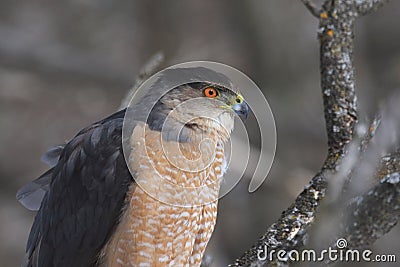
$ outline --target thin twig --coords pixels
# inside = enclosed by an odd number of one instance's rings
[[[127,107],[133,96],[138,88],[150,77],[158,71],[160,66],[164,60],[164,56],[162,52],[158,52],[149,59],[144,66],[140,71],[139,74],[136,79],[135,83],[132,87],[128,92],[121,102],[120,109]]]
[[[301,0],[302,2],[307,8],[311,13],[311,14],[317,18],[319,18],[321,11],[321,10],[316,7],[316,6],[312,1],[308,0]]]

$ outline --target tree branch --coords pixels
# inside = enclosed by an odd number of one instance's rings
[[[321,85],[323,96],[324,110],[328,140],[328,157],[325,167],[331,169],[336,167],[338,158],[343,157],[345,153],[345,145],[351,141],[355,124],[357,121],[355,86],[353,60],[353,49],[354,25],[355,15],[351,9],[346,9],[347,6],[342,4],[338,0],[336,5],[332,5],[330,1],[326,1],[320,16],[319,36],[320,44],[320,55]]]
[[[377,9],[383,1],[359,1],[337,0],[326,0],[320,11],[309,1],[301,0],[314,16],[319,17],[320,24],[319,28],[320,54],[321,84],[328,141],[328,153],[327,158],[320,172],[314,176],[309,184],[300,194],[289,208],[283,212],[280,218],[266,230],[256,243],[230,266],[257,266],[267,264],[286,265],[288,261],[279,261],[259,260],[258,255],[259,250],[264,251],[265,246],[276,251],[281,250],[288,251],[300,247],[304,244],[307,230],[315,219],[317,210],[325,196],[328,185],[327,177],[333,177],[339,168],[342,160],[347,154],[347,144],[352,140],[357,119],[353,55],[354,22],[358,16]],[[385,182],[376,187],[377,192],[388,188]],[[367,206],[374,200],[367,197],[363,199]],[[364,207],[360,206],[360,212]]]
[[[359,15],[365,15],[375,11],[381,7],[384,4],[390,1],[391,0],[364,0],[362,1],[354,1],[355,3],[355,7]]]
[[[321,208],[316,225],[317,232],[309,231],[311,236],[316,236],[318,240],[319,246],[308,244],[308,246],[321,251],[324,249],[335,248],[339,240],[345,240],[346,245],[341,247],[344,251],[351,250],[358,250],[359,251],[367,249],[377,240],[387,233],[396,225],[400,218],[400,151],[397,151],[381,158],[379,170],[373,176],[375,180],[381,179],[379,183],[372,186],[349,201],[346,201],[350,195],[345,192],[335,201]],[[334,263],[330,258],[324,261],[326,265]],[[330,199],[332,195],[330,187],[328,194]],[[363,141],[361,143],[360,150],[364,147]],[[371,133],[375,129],[370,129]],[[367,177],[363,177],[365,182]]]
[[[349,220],[345,229],[343,235],[349,242],[349,248],[358,249],[362,249],[371,245],[378,239],[393,228],[400,219],[400,151],[397,151],[382,158],[379,170],[376,175],[380,180],[379,184],[375,186],[360,198],[358,199],[357,204],[350,208],[352,216],[349,216]]]
[[[314,17],[319,18],[321,12],[311,0],[301,0],[302,2],[307,8]]]
[[[386,175],[381,181],[381,182],[361,197],[359,198],[351,212],[345,227],[344,232],[341,237],[346,239],[348,243],[347,249],[364,249],[370,246],[377,240],[392,229],[396,225],[400,218],[400,172],[396,172]],[[395,157],[399,162],[399,154]]]

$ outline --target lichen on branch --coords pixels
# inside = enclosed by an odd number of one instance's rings
[[[269,227],[256,243],[230,266],[255,266],[272,265],[283,266],[289,264],[289,259],[284,260],[270,259],[260,259],[258,253],[266,246],[271,250],[281,250],[288,251],[299,248],[304,245],[307,231],[314,221],[317,215],[317,211],[326,194],[328,187],[327,177],[333,177],[348,152],[347,145],[352,141],[357,120],[357,112],[353,58],[354,23],[357,18],[377,9],[386,1],[362,0],[353,1],[349,0],[325,0],[320,10],[309,0],[301,0],[313,15],[319,19],[319,29],[318,34],[320,45],[320,60],[321,84],[328,141],[328,150],[327,157],[320,172],[316,174],[290,207],[285,210],[277,221]],[[388,184],[382,183],[372,190],[378,192],[387,190]],[[367,197],[363,199],[367,205],[374,200]],[[360,211],[367,207],[358,206]]]

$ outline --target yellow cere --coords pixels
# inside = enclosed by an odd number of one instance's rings
[[[243,102],[244,100],[243,96],[242,95],[238,93],[236,96],[234,104],[236,103],[240,103],[239,104]]]

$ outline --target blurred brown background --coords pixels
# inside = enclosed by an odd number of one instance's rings
[[[192,60],[208,60],[222,62],[241,70],[253,79],[265,93],[276,119],[278,141],[276,159],[268,178],[261,188],[252,194],[247,193],[248,181],[244,179],[233,191],[221,200],[217,226],[207,253],[213,258],[214,266],[222,266],[231,262],[253,243],[266,227],[272,223],[291,202],[321,165],[325,157],[326,141],[319,84],[319,66],[318,43],[316,38],[317,22],[300,2],[291,0],[203,1],[186,0],[172,1],[114,1],[108,0],[30,1],[0,0],[0,266],[19,266],[34,213],[26,210],[14,198],[17,189],[46,170],[46,165],[40,161],[40,156],[51,146],[67,140],[83,127],[115,111],[146,60],[158,51],[163,51],[166,57],[165,66]],[[356,69],[360,114],[360,120],[371,118],[380,103],[400,86],[400,1],[393,1],[378,12],[361,19],[356,24]],[[398,261],[400,256],[400,228],[396,227],[373,247],[375,253],[397,253]]]

